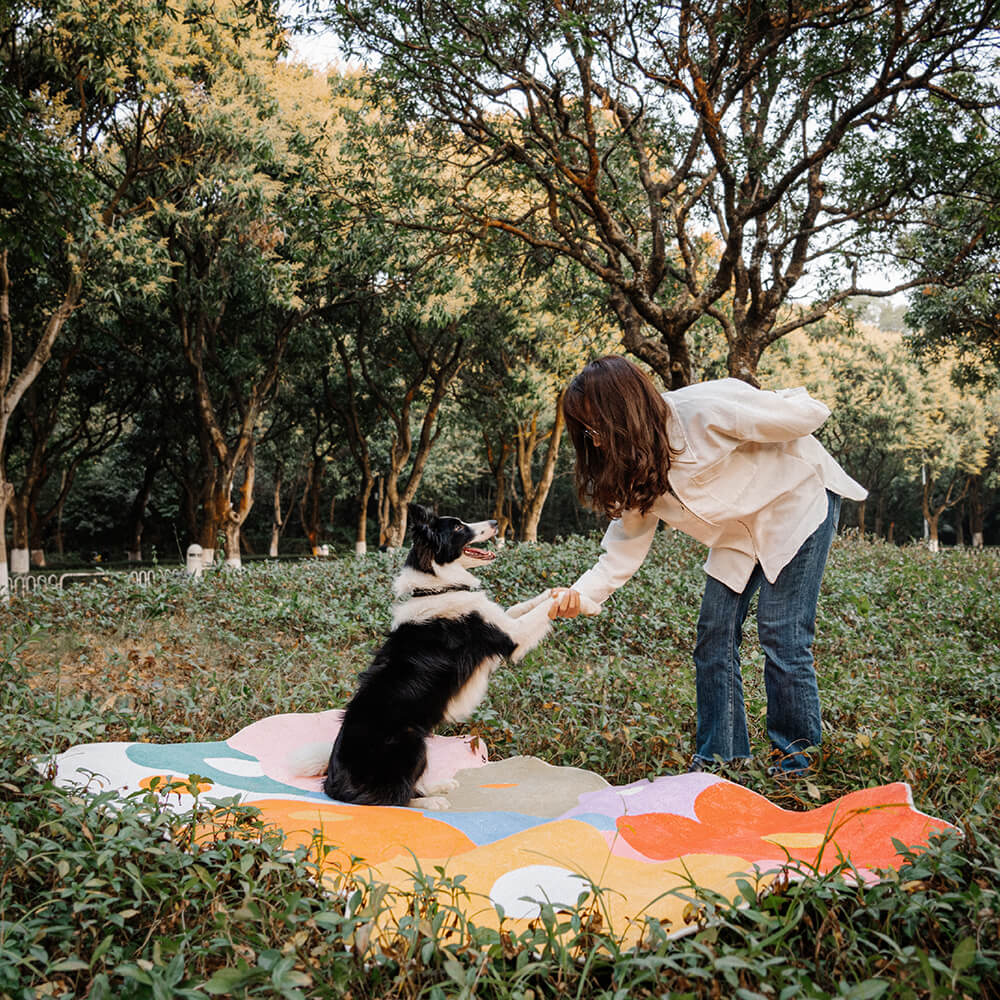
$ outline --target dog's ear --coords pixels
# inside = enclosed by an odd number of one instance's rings
[[[408,506],[408,523],[413,542],[409,553],[407,557],[406,564],[413,567],[422,572],[429,573],[433,572],[434,542],[434,533],[431,527],[433,515],[429,509],[411,502]]]
[[[410,503],[408,506],[408,520],[413,527],[424,526],[430,523],[433,518],[433,512],[427,508],[415,503]]]

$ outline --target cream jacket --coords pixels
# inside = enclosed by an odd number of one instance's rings
[[[738,379],[729,378],[696,384],[663,394],[669,410],[667,429],[673,454],[669,479],[674,493],[661,496],[646,515],[630,510],[609,525],[602,543],[604,554],[572,587],[599,604],[633,575],[646,557],[658,524],[663,521],[710,546],[705,572],[739,593],[745,588],[757,561],[771,583],[828,514],[827,489],[852,500],[863,500],[868,492],[847,474],[812,434],[831,414],[825,404],[810,397],[804,388],[773,391],[759,390]]]

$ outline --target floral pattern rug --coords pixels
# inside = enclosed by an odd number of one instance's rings
[[[318,779],[291,775],[283,762],[299,743],[333,739],[342,716],[339,711],[264,717],[221,742],[160,745],[144,743],[97,743],[74,746],[55,759],[57,783],[97,790],[116,789],[126,795],[150,788],[176,810],[190,809],[194,775],[202,804],[232,797],[259,810],[263,820],[281,831],[289,848],[305,845],[315,850],[330,888],[343,887],[345,875],[387,886],[403,906],[417,883],[427,892],[427,876],[454,900],[454,879],[458,879],[465,916],[478,925],[517,927],[538,918],[545,903],[566,907],[600,905],[602,927],[624,941],[639,936],[647,917],[654,917],[673,934],[688,930],[699,889],[736,901],[748,883],[757,892],[776,878],[816,876],[843,865],[844,877],[875,883],[902,863],[898,845],[916,849],[951,825],[914,809],[909,785],[897,783],[859,790],[807,811],[788,811],[738,784],[704,773],[665,776],[616,787],[590,771],[550,765],[532,756],[489,761],[485,747],[472,738],[434,736],[429,745],[431,776],[458,780],[447,810],[353,806],[326,799]],[[205,827],[205,835],[221,835],[222,819],[218,828]]]

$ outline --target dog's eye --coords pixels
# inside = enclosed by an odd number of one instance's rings
[[[461,526],[462,525],[458,524],[454,526],[453,531],[458,532],[461,528]]]

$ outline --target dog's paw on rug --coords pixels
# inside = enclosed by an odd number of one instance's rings
[[[121,743],[79,745],[55,757],[56,783],[131,793],[198,776],[203,802],[235,796],[260,810],[263,820],[281,830],[289,847],[323,845],[324,865],[330,885],[341,885],[345,872],[387,884],[399,891],[398,905],[405,909],[405,893],[413,891],[415,871],[461,876],[467,916],[479,924],[498,926],[501,908],[507,921],[536,918],[544,902],[573,906],[600,886],[602,916],[624,941],[639,937],[645,917],[655,917],[677,934],[686,928],[684,913],[695,885],[737,900],[742,879],[761,889],[778,876],[806,877],[828,872],[846,863],[845,876],[873,882],[902,863],[895,843],[917,848],[951,825],[915,810],[908,784],[898,783],[861,790],[803,813],[786,810],[744,787],[706,773],[681,774],[615,787],[591,772],[522,756],[490,763],[480,741],[461,737],[432,737],[425,789],[450,789],[439,810],[347,805],[328,800],[320,790],[321,778],[292,774],[288,764],[298,746],[334,739],[339,711],[263,718],[223,742],[164,745]],[[193,802],[187,788],[175,784],[163,800],[181,810]]]

